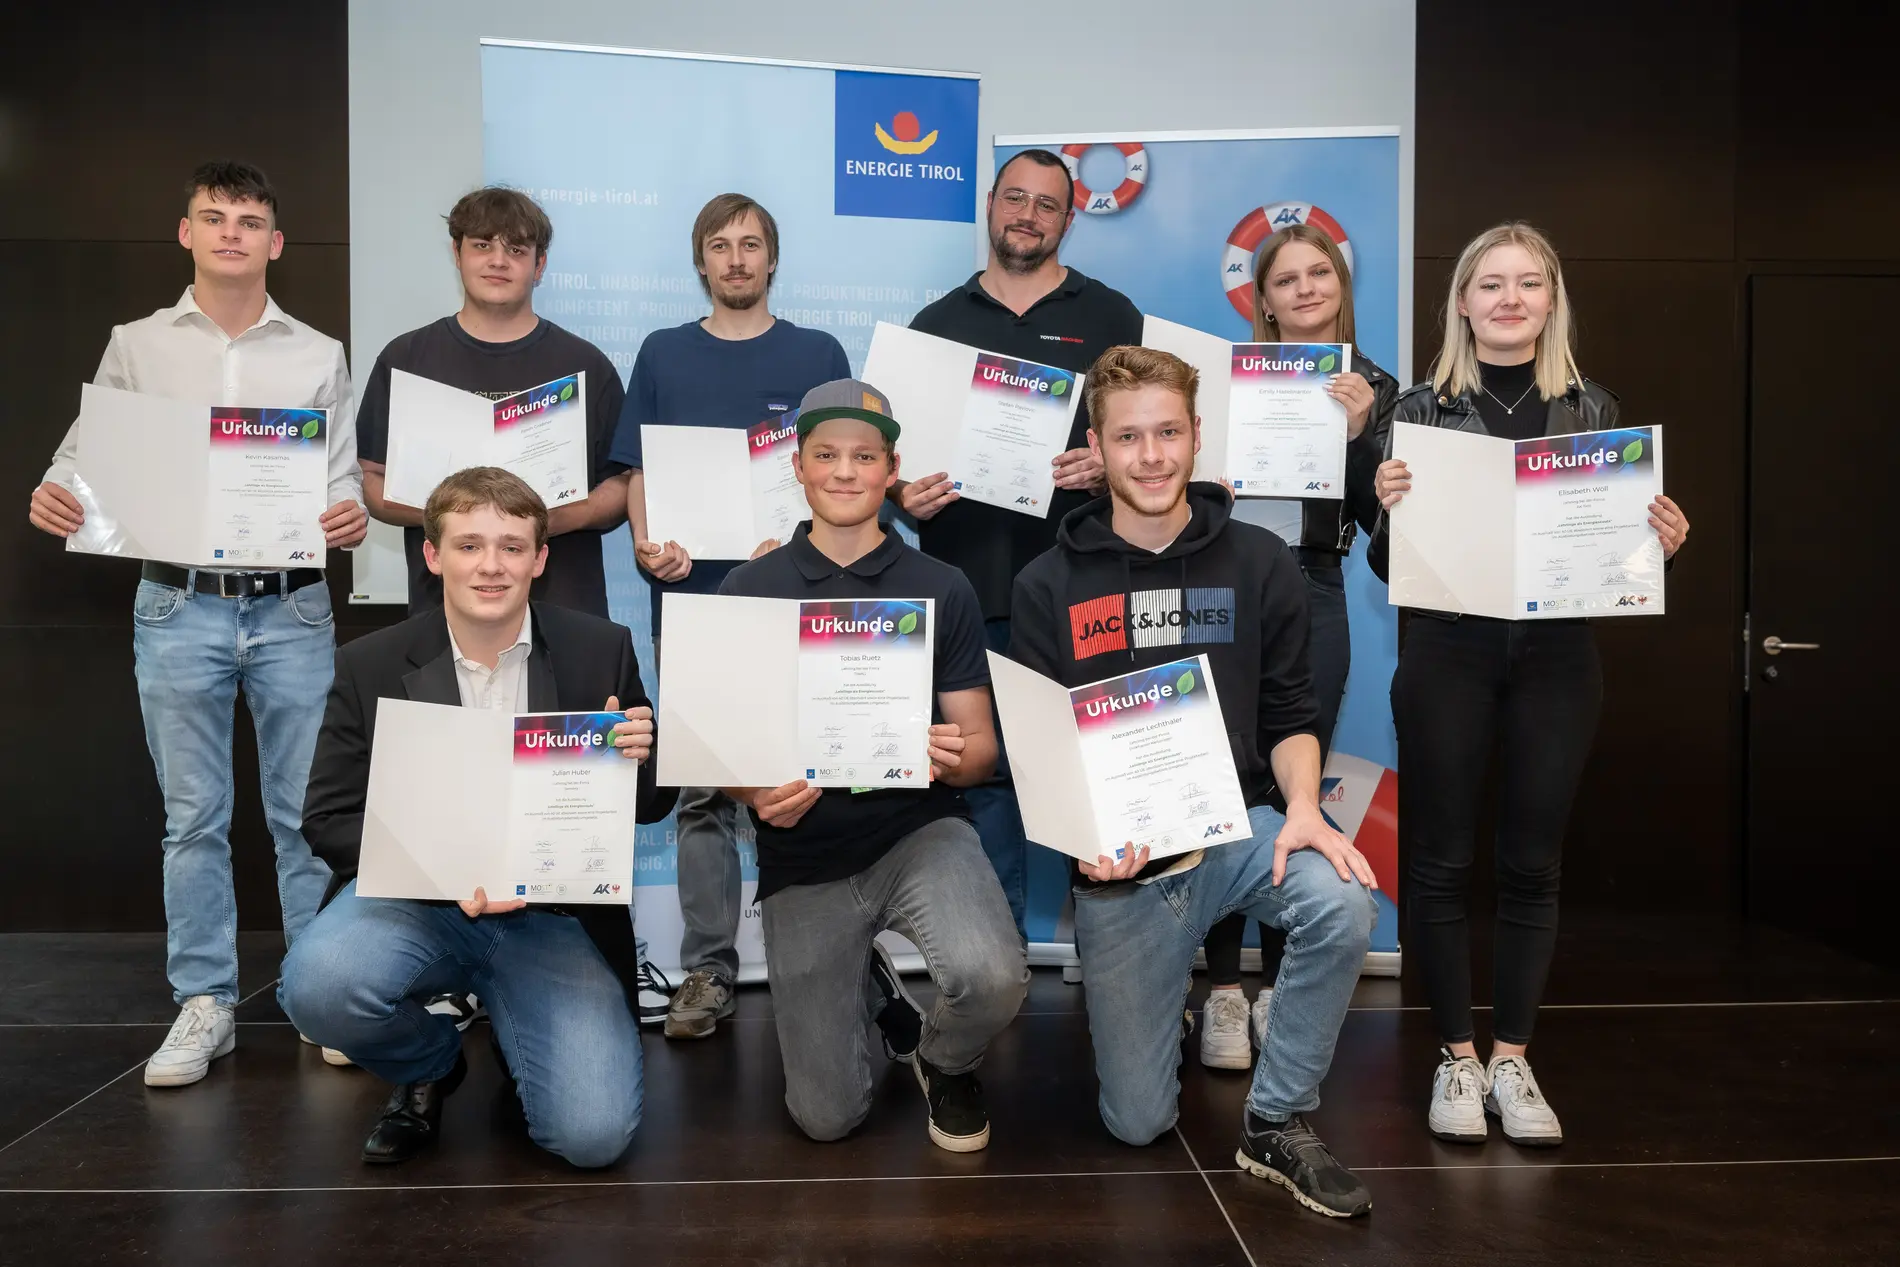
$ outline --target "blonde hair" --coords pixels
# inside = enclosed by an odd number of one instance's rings
[[[1198,371],[1177,356],[1162,350],[1132,345],[1118,345],[1108,349],[1089,367],[1086,377],[1085,398],[1090,417],[1091,428],[1099,434],[1103,425],[1104,405],[1110,395],[1152,385],[1161,386],[1182,396],[1190,419],[1194,418],[1199,380]]]
[[[1563,396],[1571,383],[1582,381],[1574,356],[1574,324],[1558,255],[1546,236],[1526,222],[1514,221],[1498,225],[1472,239],[1459,255],[1443,314],[1444,340],[1433,365],[1433,383],[1437,392],[1461,395],[1481,390],[1476,343],[1468,319],[1458,313],[1459,300],[1474,279],[1485,254],[1500,246],[1516,245],[1531,253],[1552,291],[1552,306],[1535,348],[1535,384],[1541,398],[1548,400]]]
[[[1285,342],[1265,303],[1268,272],[1277,253],[1290,243],[1299,242],[1312,246],[1328,258],[1341,282],[1341,293],[1334,342],[1355,343],[1356,335],[1352,282],[1350,269],[1339,247],[1325,231],[1308,224],[1294,223],[1276,231],[1263,246],[1256,262],[1253,293],[1253,339],[1257,342]]]

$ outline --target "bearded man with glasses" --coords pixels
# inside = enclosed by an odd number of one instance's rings
[[[1125,295],[1059,262],[1057,250],[1074,216],[1074,179],[1060,156],[1045,149],[1026,149],[1000,167],[987,200],[988,266],[917,314],[910,328],[977,348],[1073,371],[1084,371],[1109,347],[1142,343],[1142,315]],[[976,591],[990,647],[1002,653],[1009,645],[1009,614],[1013,578],[1032,560],[1053,546],[1061,518],[1105,491],[1103,466],[1087,445],[1089,421],[1086,405],[1077,409],[1066,451],[1054,460],[1056,491],[1042,519],[976,502],[962,502],[946,471],[923,473],[895,485],[888,495],[916,520],[922,552],[961,568]],[[1026,842],[1004,751],[990,780],[965,791],[984,848],[997,871],[1020,932],[1025,932]]]

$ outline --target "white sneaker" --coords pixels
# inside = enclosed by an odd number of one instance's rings
[[[1485,1117],[1486,1076],[1484,1069],[1474,1057],[1454,1057],[1449,1050],[1441,1049],[1442,1061],[1435,1074],[1428,1123],[1430,1133],[1441,1140],[1466,1143],[1484,1143],[1488,1137],[1488,1124]]]
[[[1251,1066],[1252,1052],[1248,1035],[1249,1007],[1247,998],[1242,990],[1212,990],[1203,1008],[1200,1056],[1202,1063],[1208,1067],[1227,1069],[1247,1069]]]
[[[320,1047],[320,1053],[324,1063],[337,1067],[350,1067],[353,1063],[344,1053],[337,1049],[326,1047]],[[303,1043],[315,1046],[319,1044],[298,1030],[298,1037]]]
[[[1493,1057],[1487,1069],[1487,1086],[1483,1108],[1499,1117],[1505,1137],[1517,1144],[1531,1146],[1556,1146],[1564,1141],[1559,1120],[1540,1090],[1527,1060],[1521,1055]]]
[[[229,1054],[235,1047],[235,1027],[233,1009],[207,994],[188,998],[162,1044],[145,1065],[144,1080],[146,1085],[156,1087],[189,1085],[205,1078],[211,1060]]]
[[[1267,1043],[1269,1023],[1269,1010],[1273,992],[1273,987],[1263,987],[1253,1002],[1251,1010],[1251,1023],[1253,1043],[1256,1049],[1264,1051]]]

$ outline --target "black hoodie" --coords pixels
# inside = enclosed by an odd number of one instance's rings
[[[1306,583],[1292,553],[1279,537],[1263,528],[1230,519],[1230,496],[1218,483],[1191,483],[1187,489],[1191,520],[1176,540],[1158,554],[1125,541],[1112,530],[1112,498],[1104,496],[1062,518],[1056,546],[1033,560],[1016,578],[1011,614],[1010,657],[1070,688],[1203,653],[1208,657],[1246,803],[1285,809],[1268,760],[1275,745],[1296,734],[1315,734],[1318,715],[1308,663],[1309,617]]]

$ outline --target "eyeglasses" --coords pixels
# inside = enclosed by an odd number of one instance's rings
[[[1064,214],[1065,209],[1054,199],[1045,195],[1032,195],[1021,189],[1012,187],[1000,190],[996,197],[1012,212],[1019,213],[1032,203],[1038,216],[1045,218],[1054,218]]]

